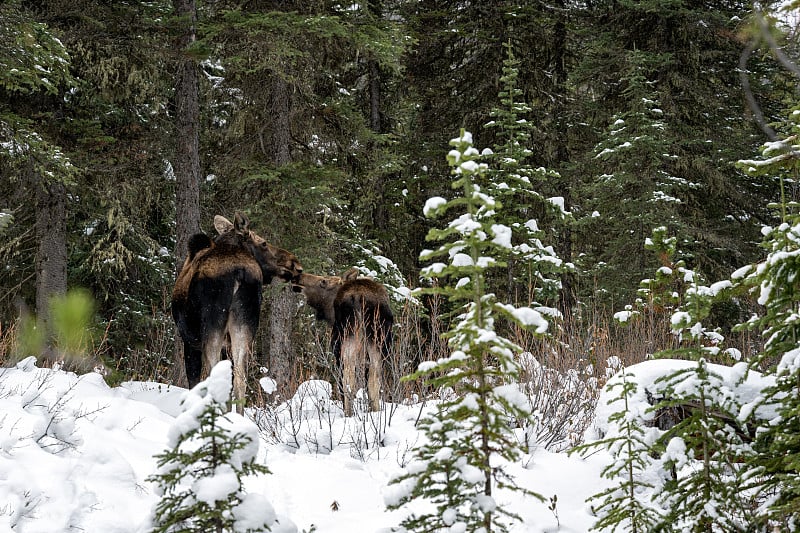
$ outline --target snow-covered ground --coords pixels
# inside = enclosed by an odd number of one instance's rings
[[[47,533],[74,531],[114,533],[147,531],[157,497],[153,485],[145,479],[156,472],[155,455],[165,451],[168,431],[180,411],[184,389],[148,382],[130,382],[111,389],[97,373],[80,376],[63,371],[38,368],[31,357],[12,368],[0,369],[0,532]],[[271,411],[248,411],[263,436],[258,458],[273,474],[246,480],[246,492],[261,494],[273,505],[281,523],[273,531],[334,533],[385,532],[399,524],[407,510],[387,511],[383,498],[390,477],[400,471],[420,435],[414,425],[424,405],[390,405],[381,414],[344,418],[335,402],[331,402],[326,382],[305,382],[294,399]],[[519,514],[523,520],[513,531],[586,533],[595,520],[585,499],[609,485],[599,474],[610,458],[602,451],[586,458],[538,448],[508,469],[521,485],[548,498],[557,497],[555,508],[532,498],[501,492],[495,496],[499,504]],[[675,361],[653,361],[627,369],[649,377],[662,375]],[[608,410],[601,405],[599,411],[604,417]]]

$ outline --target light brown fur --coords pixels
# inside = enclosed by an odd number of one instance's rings
[[[352,401],[356,392],[364,386],[363,381],[365,368],[368,378],[366,386],[371,411],[380,411],[380,393],[382,377],[382,361],[388,354],[388,348],[391,343],[391,328],[393,319],[385,286],[371,279],[359,277],[357,269],[352,268],[341,276],[319,276],[304,273],[299,278],[296,286],[305,294],[308,305],[315,309],[317,317],[333,326],[332,345],[337,365],[341,373],[343,400],[345,414],[350,417],[353,413]]]

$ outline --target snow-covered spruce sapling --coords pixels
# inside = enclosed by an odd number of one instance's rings
[[[529,147],[535,131],[535,124],[529,120],[532,109],[524,100],[518,81],[520,61],[515,58],[511,41],[504,43],[506,51],[500,82],[499,105],[490,112],[492,120],[484,126],[495,134],[492,150],[484,150],[482,156],[489,166],[478,183],[497,202],[506,207],[495,211],[494,222],[511,229],[510,246],[505,258],[506,267],[487,272],[487,283],[496,289],[498,297],[508,303],[526,302],[554,319],[561,318],[561,311],[555,307],[560,303],[562,309],[569,309],[569,283],[563,292],[562,279],[567,279],[574,271],[574,265],[564,262],[556,253],[553,244],[562,240],[564,223],[571,223],[571,217],[564,211],[564,197],[548,197],[545,192],[554,192],[560,177],[558,173],[532,164],[533,152]],[[553,393],[563,383],[531,357],[524,362],[525,392],[529,399],[533,415],[521,420],[527,447],[542,445],[551,450],[567,445],[570,428],[579,418],[575,413],[580,403],[580,393],[570,394],[570,406],[551,400],[555,395],[564,398],[564,394]],[[538,343],[524,343],[526,349],[535,351]],[[584,385],[575,381],[578,388]]]
[[[246,418],[226,411],[231,395],[232,369],[230,361],[224,360],[215,365],[208,378],[188,392],[183,401],[183,411],[176,419],[168,434],[169,450],[157,456],[158,472],[147,479],[155,485],[160,499],[154,509],[153,533],[197,532],[251,533],[269,531],[276,518],[271,504],[260,494],[245,493],[242,484],[244,476],[270,473],[266,467],[256,463],[259,441],[256,426]]]
[[[491,152],[483,155],[490,164],[483,178],[488,194],[504,205],[515,205],[513,209],[498,210],[495,215],[495,221],[509,227],[512,232],[506,270],[508,290],[507,301],[512,302],[521,298],[541,305],[550,304],[557,298],[562,285],[560,275],[574,270],[574,265],[563,263],[551,245],[546,245],[547,237],[534,216],[534,212],[546,216],[546,220],[563,221],[567,218],[562,197],[546,198],[539,190],[553,189],[552,182],[559,178],[559,173],[528,164],[533,152],[528,148],[535,126],[525,118],[532,110],[522,99],[523,91],[518,87],[519,61],[514,56],[511,42],[505,42],[506,55],[500,80],[502,85],[498,95],[501,105],[491,111],[492,120],[484,127],[495,131],[496,141]],[[517,294],[521,280],[526,286],[523,294]],[[550,236],[554,242],[556,238],[554,234]]]
[[[657,308],[671,313],[670,323],[678,348],[658,352],[655,356],[697,360],[697,366],[668,374],[657,381],[658,389],[650,391],[657,425],[667,430],[657,438],[649,438],[647,447],[638,452],[644,456],[661,457],[662,467],[653,470],[670,473],[667,482],[653,487],[648,493],[664,511],[663,516],[649,531],[672,531],[676,527],[689,531],[704,531],[713,524],[723,530],[738,530],[749,520],[744,494],[738,491],[742,486],[740,461],[753,455],[743,424],[739,419],[739,406],[732,391],[735,384],[724,384],[719,377],[708,369],[706,358],[728,361],[741,359],[741,354],[736,350],[723,350],[724,338],[719,331],[707,328],[702,322],[709,317],[713,303],[728,296],[733,285],[727,280],[706,287],[699,275],[686,267],[683,261],[674,259],[676,239],[667,237],[665,228],[657,228],[646,245],[658,254],[662,264],[654,279],[642,281],[636,306],[616,315],[620,321],[637,319]]]
[[[616,381],[609,385],[610,390],[619,389],[619,395],[611,398],[610,402],[619,402],[622,409],[609,416],[609,430],[603,439],[576,447],[573,451],[585,456],[600,448],[607,448],[613,460],[603,468],[601,475],[614,483],[609,488],[591,496],[588,500],[594,513],[598,518],[591,528],[596,531],[625,531],[633,533],[649,533],[659,521],[661,511],[647,500],[656,487],[651,481],[651,472],[658,469],[657,461],[651,454],[653,435],[658,429],[645,427],[645,414],[631,409],[629,398],[633,396],[637,387],[631,376],[623,370]]]
[[[650,269],[651,257],[641,246],[652,227],[667,225],[677,232],[682,242],[694,242],[686,238],[691,234],[686,227],[687,217],[679,214],[686,209],[690,189],[695,186],[682,174],[674,175],[677,157],[673,117],[663,112],[659,99],[658,84],[652,79],[656,66],[665,56],[636,48],[622,52],[625,66],[619,74],[625,107],[611,116],[607,128],[600,135],[589,168],[592,176],[581,187],[582,210],[586,215],[578,223],[578,230],[584,233],[586,240],[581,260],[591,277],[602,278],[607,295],[599,294],[595,298],[610,297],[618,300]]]
[[[421,252],[420,260],[442,259],[423,269],[422,275],[439,282],[419,292],[445,296],[462,311],[445,335],[451,352],[449,357],[422,363],[410,379],[424,378],[432,388],[450,388],[458,393],[441,401],[432,413],[421,420],[419,426],[428,441],[413,450],[413,458],[401,474],[393,478],[385,495],[386,506],[395,509],[415,500],[425,500],[432,504],[429,511],[408,516],[401,524],[408,531],[429,531],[438,530],[480,532],[505,531],[519,517],[498,504],[495,498],[497,489],[516,491],[543,500],[542,496],[520,487],[506,471],[503,465],[521,458],[520,444],[514,432],[514,422],[529,415],[528,401],[518,386],[520,368],[514,356],[521,348],[495,331],[495,321],[503,317],[540,335],[547,331],[548,323],[538,311],[527,307],[519,308],[500,303],[486,285],[486,274],[490,269],[505,266],[502,260],[509,252],[511,229],[494,220],[500,205],[476,184],[487,169],[487,165],[478,161],[479,153],[472,145],[471,134],[463,132],[452,141],[448,159],[454,178],[452,186],[459,193],[449,201],[439,197],[428,200],[424,208],[426,216],[435,217],[456,209],[463,211],[442,229],[430,229],[428,240],[442,243],[438,248]]]
[[[780,210],[780,223],[774,227],[764,227],[762,245],[767,254],[763,261],[740,269],[731,276],[733,281],[750,292],[761,306],[761,312],[737,328],[758,331],[765,340],[763,351],[750,362],[757,369],[764,369],[775,377],[775,385],[766,389],[760,407],[768,411],[777,411],[767,423],[751,417],[751,422],[759,425],[756,449],[758,453],[748,466],[753,485],[762,491],[765,499],[759,514],[759,523],[764,527],[782,526],[784,530],[797,530],[800,526],[800,396],[797,391],[800,380],[800,320],[797,315],[800,304],[800,212],[800,204],[785,201],[784,183],[795,180],[800,163],[800,105],[790,112],[787,124],[790,131],[781,141],[765,143],[761,159],[739,161],[738,165],[751,175],[780,180],[783,201],[774,207]]]
[[[681,370],[657,379],[658,393],[663,399],[656,405],[655,409],[678,409],[682,419],[662,435],[654,447],[660,452],[665,471],[671,471],[673,477],[654,498],[667,513],[653,531],[672,531],[676,529],[689,532],[720,531],[746,531],[753,520],[752,492],[743,490],[743,461],[754,456],[749,435],[742,430],[738,417],[741,408],[732,389],[736,384],[726,383],[721,376],[712,371],[704,360],[700,359],[695,367]]]

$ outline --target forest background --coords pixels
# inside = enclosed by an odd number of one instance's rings
[[[97,305],[94,350],[117,379],[145,379],[182,384],[169,305],[176,268],[182,264],[187,237],[200,229],[212,234],[212,216],[243,210],[262,237],[298,255],[307,272],[333,274],[355,265],[393,288],[419,285],[420,252],[431,224],[421,208],[430,196],[451,196],[446,144],[463,128],[474,135],[475,146],[499,152],[513,127],[526,142],[516,163],[529,169],[533,187],[542,198],[557,198],[569,216],[558,216],[544,203],[525,200],[504,209],[539,221],[541,244],[560,260],[555,291],[544,291],[546,278],[514,263],[491,286],[502,302],[549,305],[563,313],[561,349],[585,359],[598,347],[635,361],[670,345],[669,311],[650,301],[644,330],[617,329],[611,316],[635,300],[640,282],[669,260],[644,247],[655,227],[676,238],[675,256],[708,279],[719,279],[760,257],[761,227],[780,220],[769,203],[798,197],[795,182],[744,171],[735,161],[755,156],[766,139],[765,125],[782,123],[797,99],[796,79],[776,60],[748,2],[627,1],[567,2],[373,1],[357,4],[316,1],[5,1],[0,4],[0,322],[4,336],[24,327],[19,318],[35,313],[46,326],[50,299],[74,287],[88,288]],[[332,368],[307,331],[326,334],[286,284],[268,287],[256,354],[284,388]],[[445,349],[438,336],[448,318],[447,302],[423,301],[426,312],[411,311],[397,298],[401,375]],[[752,303],[742,299],[714,307],[715,323],[733,325],[748,316]],[[768,33],[789,57],[798,57],[794,24],[781,24]],[[739,339],[744,354],[752,339]]]

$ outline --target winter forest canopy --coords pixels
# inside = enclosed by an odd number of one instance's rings
[[[713,280],[759,257],[760,226],[776,221],[770,202],[793,199],[794,187],[772,175],[751,176],[735,161],[755,158],[766,136],[754,118],[780,124],[793,104],[795,80],[759,37],[750,3],[618,2],[569,3],[459,2],[369,2],[361,5],[320,2],[3,2],[0,179],[1,232],[0,318],[9,325],[23,312],[42,312],[50,294],[81,286],[95,295],[106,354],[120,369],[137,365],[130,358],[158,359],[169,351],[168,294],[187,234],[200,229],[210,233],[212,216],[243,209],[267,240],[296,253],[310,272],[336,274],[355,264],[393,286],[417,285],[426,234],[431,225],[421,211],[427,198],[449,194],[449,171],[442,154],[461,127],[474,134],[476,148],[505,153],[497,158],[528,173],[532,190],[543,198],[561,197],[569,218],[556,217],[542,202],[516,194],[506,200],[519,220],[537,219],[543,246],[573,268],[560,276],[558,287],[535,285],[535,277],[509,276],[493,288],[508,302],[531,302],[534,291],[547,291],[549,302],[576,314],[615,312],[634,300],[639,283],[663,265],[644,244],[654,228],[665,227],[677,241],[677,256]],[[783,53],[791,57],[795,46],[792,26],[774,32]],[[727,307],[714,310],[726,324],[740,318],[742,310]],[[182,195],[187,180],[198,188],[199,205]],[[749,94],[743,88],[740,66],[745,50]],[[292,350],[301,355],[307,349],[288,338]],[[198,88],[195,96],[187,98],[186,85]],[[511,75],[502,69],[513,55]]]
[[[111,386],[134,380],[185,385],[170,309],[171,290],[193,232],[214,235],[213,216],[245,212],[259,235],[298,256],[307,272],[339,275],[352,266],[388,286],[397,320],[384,398],[395,405],[437,395],[437,410],[419,422],[432,445],[418,452],[427,465],[453,434],[478,436],[485,445],[468,459],[485,466],[496,453],[513,465],[520,457],[502,432],[490,433],[485,423],[505,417],[519,421],[523,437],[559,452],[581,443],[603,385],[620,369],[604,393],[623,405],[646,392],[627,380],[624,368],[657,356],[698,362],[657,380],[646,401],[675,416],[681,442],[644,429],[655,415],[636,411],[614,417],[594,442],[615,450],[609,478],[625,472],[679,472],[689,458],[703,464],[697,476],[625,481],[631,498],[610,491],[598,499],[612,525],[629,519],[629,531],[651,531],[676,517],[659,513],[674,506],[696,514],[680,523],[703,532],[722,515],[733,532],[740,526],[797,525],[796,466],[765,458],[784,456],[796,437],[774,432],[776,425],[797,428],[797,251],[798,5],[782,3],[651,1],[549,2],[238,2],[193,0],[108,2],[8,0],[0,6],[0,361],[9,365],[32,354],[81,372],[97,368]],[[253,405],[277,405],[313,379],[336,381],[326,330],[289,285],[276,282],[266,288],[250,376]],[[470,510],[408,521],[408,528],[486,523],[492,507],[478,493]],[[395,507],[417,497],[446,498],[448,494],[426,494],[412,473],[396,479]],[[481,476],[515,490],[514,480],[481,468],[459,481],[472,487]],[[719,489],[733,475],[754,498],[745,504]],[[765,375],[755,393],[743,385],[747,368]],[[639,508],[634,493],[655,492],[654,505]],[[493,389],[462,387],[466,375],[476,383],[506,383]],[[551,401],[566,389],[574,399],[559,410]],[[680,493],[705,495],[704,504],[680,498]],[[726,452],[724,465],[704,447]],[[633,453],[658,447],[658,458]],[[454,413],[450,427],[435,416]]]

